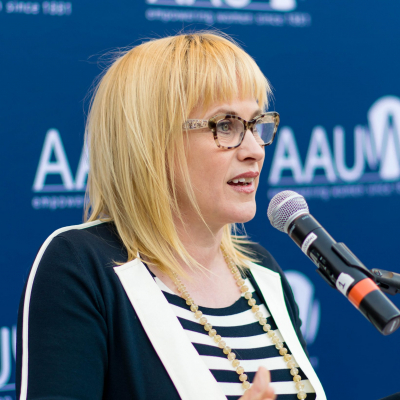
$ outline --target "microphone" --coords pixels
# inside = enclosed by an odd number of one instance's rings
[[[313,262],[318,267],[317,271],[329,285],[338,290],[384,335],[388,335],[400,328],[400,312],[394,304],[383,294],[374,281],[374,276],[348,248],[344,243],[337,243],[309,212],[308,206],[303,196],[293,191],[282,191],[273,197],[268,208],[267,215],[273,227],[288,234],[292,239]]]

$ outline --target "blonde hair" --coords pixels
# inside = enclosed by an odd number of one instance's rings
[[[175,180],[177,172],[187,181],[185,189],[194,207],[201,216],[190,182],[184,150],[184,136],[181,126],[194,108],[200,106],[206,109],[217,101],[229,102],[235,98],[255,98],[262,109],[266,109],[271,90],[268,82],[253,59],[230,38],[220,33],[206,31],[151,40],[141,44],[121,54],[112,64],[101,78],[91,102],[87,123],[86,140],[89,149],[90,169],[87,188],[87,204],[85,220],[103,219],[113,221],[128,254],[128,261],[136,258],[138,253],[167,273],[174,271],[179,274],[184,273],[176,260],[180,259],[192,268],[201,266],[188,254],[179,237],[174,222],[174,216],[182,220],[177,199]],[[226,252],[239,267],[245,267],[245,262],[250,259],[243,245],[246,237],[237,235],[235,225],[224,226],[222,245]]]

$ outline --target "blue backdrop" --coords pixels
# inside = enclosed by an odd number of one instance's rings
[[[67,2],[59,1],[0,1],[1,141],[1,207],[3,218],[0,284],[0,400],[15,399],[15,325],[19,297],[38,248],[51,232],[60,227],[81,222],[87,164],[82,149],[86,104],[85,98],[93,81],[103,67],[98,55],[117,48],[138,44],[144,38],[176,33],[182,29],[195,29],[213,26],[234,36],[256,60],[274,87],[274,100],[270,108],[281,113],[281,125],[276,143],[268,149],[257,197],[258,209],[256,218],[246,226],[250,236],[268,248],[288,274],[301,309],[304,331],[313,363],[329,398],[375,400],[400,390],[397,374],[400,345],[400,332],[384,338],[339,292],[330,288],[315,272],[315,268],[287,236],[270,227],[266,214],[269,199],[277,192],[290,188],[305,195],[312,213],[336,240],[345,242],[369,268],[377,267],[400,272],[397,261],[400,187],[400,86],[399,81],[400,3],[395,1],[337,0],[333,2],[310,0],[165,0],[76,1]],[[400,307],[400,298],[390,298]]]

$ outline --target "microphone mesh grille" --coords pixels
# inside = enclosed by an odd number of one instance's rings
[[[281,231],[286,233],[285,225],[287,229],[288,222],[292,220],[299,215],[305,213],[309,213],[308,206],[303,196],[293,191],[286,190],[288,191],[283,191],[275,195],[271,200],[268,209],[267,214],[272,226]]]

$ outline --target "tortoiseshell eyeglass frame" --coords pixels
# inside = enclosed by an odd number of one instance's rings
[[[215,143],[219,148],[227,150],[236,148],[240,146],[243,141],[246,132],[249,130],[254,134],[254,129],[257,123],[261,120],[269,116],[274,124],[274,131],[271,140],[267,143],[260,144],[261,147],[265,147],[271,144],[274,140],[280,120],[280,115],[276,112],[268,112],[259,115],[249,121],[247,121],[240,117],[235,115],[227,114],[219,114],[213,117],[208,120],[190,119],[186,120],[182,125],[182,129],[187,130],[191,130],[208,128],[212,131]],[[244,129],[240,136],[239,143],[234,146],[223,146],[219,143],[218,138],[216,127],[221,120],[229,118],[241,121],[243,123]]]

